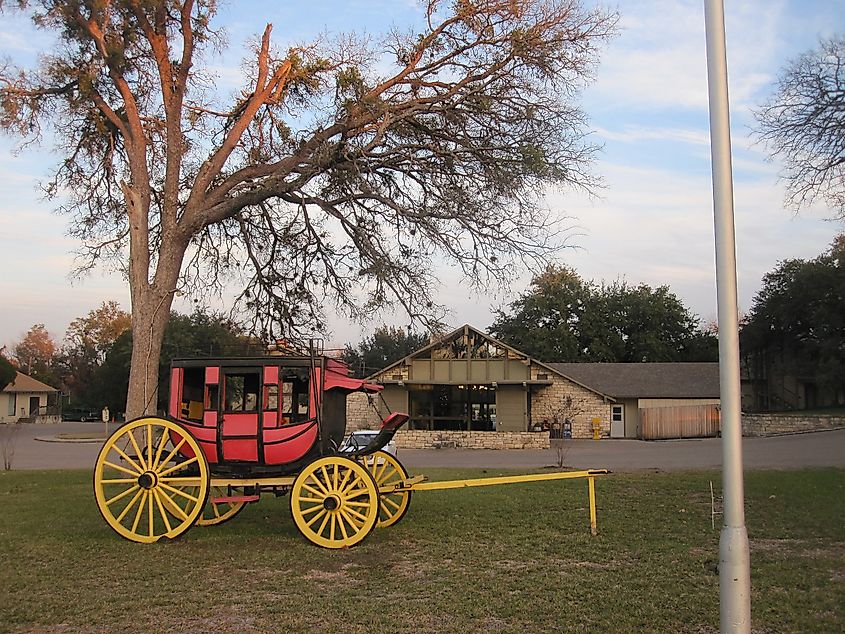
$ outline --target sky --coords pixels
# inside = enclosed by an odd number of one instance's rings
[[[604,6],[620,12],[619,33],[601,52],[594,83],[584,91],[580,102],[588,116],[594,140],[604,146],[593,168],[604,186],[594,197],[570,192],[549,192],[544,203],[572,229],[557,261],[573,268],[585,279],[666,285],[703,321],[715,321],[717,312],[703,0],[629,0]],[[820,206],[796,212],[784,206],[778,165],[752,137],[753,110],[770,96],[778,73],[789,60],[815,47],[820,39],[845,31],[845,13],[840,0],[745,0],[725,6],[732,139],[739,305],[747,313],[766,273],[786,258],[812,258],[826,249],[843,224],[826,220],[827,210]],[[0,324],[0,346],[13,346],[33,324],[44,323],[56,341],[61,341],[68,323],[110,299],[129,309],[128,284],[118,275],[99,269],[81,279],[70,278],[77,243],[66,235],[69,219],[54,212],[54,202],[42,198],[40,186],[58,158],[49,147],[20,147],[19,141],[0,135]],[[411,24],[422,16],[419,4],[410,0],[354,0],[275,3],[231,0],[223,4],[218,17],[227,34],[230,49],[210,62],[218,76],[218,90],[231,91],[237,84],[244,44],[261,32],[266,22],[274,23],[273,37],[281,44],[349,30],[379,34],[393,25]],[[441,267],[439,300],[451,311],[445,321],[454,327],[467,322],[484,330],[493,322],[493,310],[507,305],[525,291],[531,278],[528,273],[506,287],[475,294],[457,270]],[[49,36],[35,31],[20,17],[3,14],[0,18],[0,55],[27,65],[52,44]],[[405,325],[408,321],[398,314],[377,315],[369,324],[356,324],[330,315],[329,347],[358,342],[380,324]],[[177,298],[173,309],[190,313],[190,298]]]

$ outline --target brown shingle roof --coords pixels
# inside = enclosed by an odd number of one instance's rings
[[[31,377],[20,372],[17,372],[15,380],[6,387],[2,392],[13,392],[17,393],[30,392],[56,392],[58,390]]]
[[[549,363],[548,365],[562,374],[614,398],[720,398],[719,363]]]

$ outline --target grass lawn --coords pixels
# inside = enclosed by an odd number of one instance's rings
[[[597,482],[600,536],[590,537],[586,481],[577,480],[415,494],[408,515],[395,527],[376,530],[361,546],[345,551],[326,551],[309,544],[297,534],[285,498],[264,498],[223,526],[192,529],[179,540],[147,546],[128,542],[112,533],[95,508],[89,472],[0,472],[0,631],[49,632],[385,632],[687,632],[706,634],[719,631],[718,553],[719,522],[711,529],[709,481],[720,489],[718,472],[612,475]],[[845,632],[845,470],[750,472],[746,478],[746,512],[751,545],[754,633]],[[493,470],[427,470],[432,480],[497,474]]]

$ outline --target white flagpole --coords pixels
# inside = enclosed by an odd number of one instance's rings
[[[720,537],[720,629],[722,633],[751,633],[750,604],[750,558],[744,510],[739,357],[739,335],[733,198],[727,72],[723,0],[705,0],[705,16],[713,187],[719,337],[720,395],[722,417],[723,525]]]

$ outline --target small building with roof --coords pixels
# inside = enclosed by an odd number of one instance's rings
[[[0,423],[37,422],[59,422],[58,408],[54,406],[59,390],[18,371],[15,380],[4,388],[0,394]]]
[[[411,415],[407,428],[397,433],[396,440],[400,447],[548,448],[550,438],[591,438],[595,437],[634,438],[687,437],[691,435],[715,435],[718,431],[718,363],[608,364],[543,363],[467,324],[448,334],[432,339],[431,343],[367,378],[384,385],[384,393],[368,404],[364,395],[353,395],[348,406],[350,429],[377,428],[381,417],[389,411],[403,411]]]
[[[716,436],[720,429],[720,392],[718,363],[702,362],[678,363],[553,363],[549,365],[560,373],[613,397],[614,403],[611,408],[610,437],[649,439]]]

